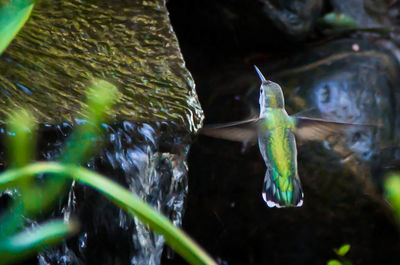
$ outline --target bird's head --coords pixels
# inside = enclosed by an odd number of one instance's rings
[[[260,108],[261,110],[267,108],[284,108],[284,98],[283,93],[281,88],[278,84],[271,81],[265,79],[260,70],[255,66],[256,71],[260,78],[262,82],[261,86],[260,87],[260,95],[259,100]]]

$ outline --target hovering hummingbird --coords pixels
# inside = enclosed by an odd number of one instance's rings
[[[341,131],[344,127],[357,124],[339,122],[331,121],[315,118],[302,117],[298,115],[289,116],[285,109],[284,97],[281,87],[276,83],[266,80],[258,68],[254,66],[257,73],[261,80],[260,95],[259,100],[260,110],[259,117],[253,118],[247,120],[224,124],[207,126],[202,128],[201,132],[206,135],[229,140],[243,142],[256,142],[257,138],[260,151],[267,168],[264,181],[262,196],[268,207],[299,207],[303,205],[303,199],[304,195],[297,169],[297,155],[296,138],[301,141],[316,140],[325,140],[328,136]]]

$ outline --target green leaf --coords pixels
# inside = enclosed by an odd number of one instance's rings
[[[341,256],[345,256],[347,254],[351,247],[350,244],[345,244],[343,245],[336,251],[337,255]]]
[[[400,221],[400,177],[397,175],[390,175],[386,180],[384,185],[385,187],[385,196],[392,206],[395,214],[399,221]]]
[[[35,141],[36,122],[32,114],[25,110],[17,110],[10,115],[8,119],[7,129],[8,133],[7,139],[9,161],[11,162],[13,167],[20,167],[25,165],[33,161],[34,157]]]
[[[79,164],[83,163],[95,153],[96,149],[102,145],[101,136],[101,123],[106,121],[108,116],[112,113],[112,106],[115,102],[118,95],[118,91],[116,87],[108,82],[101,80],[94,80],[87,90],[87,103],[83,109],[83,115],[82,119],[86,117],[86,121],[78,126],[69,138],[59,160],[64,163],[75,164]],[[52,176],[47,178],[45,184],[40,186],[34,185],[29,185],[29,189],[24,189],[22,192],[26,214],[30,215],[34,215],[39,212],[49,208],[56,200],[63,196],[70,182],[62,176]],[[20,145],[15,148],[17,154],[25,149]]]
[[[78,164],[85,162],[93,153],[94,151],[99,145],[97,137],[101,135],[100,131],[102,122],[105,122],[112,112],[112,106],[118,98],[118,91],[116,87],[108,82],[101,80],[95,80],[92,85],[88,88],[87,95],[87,105],[84,106],[82,119],[87,119],[86,122],[82,123],[72,134],[66,145],[65,150],[63,150],[61,160],[63,163]]]
[[[87,97],[87,108],[84,110],[89,121],[92,123],[96,124],[105,120],[112,110],[111,109],[112,106],[118,98],[118,91],[116,87],[110,83],[106,81],[102,80],[94,80],[92,85],[88,88]]]
[[[354,19],[347,15],[342,13],[337,13],[334,12],[326,14],[323,18],[318,19],[318,23],[323,26],[331,28],[353,28],[357,27],[357,25]]]
[[[66,223],[60,220],[61,221],[51,221],[34,228],[30,228],[0,242],[0,256],[1,264],[9,263],[20,259],[26,257],[57,243],[65,239],[65,237],[78,231],[78,225],[74,222]]]
[[[128,190],[111,180],[85,168],[52,162],[39,162],[20,168],[8,170],[0,174],[0,190],[5,188],[10,187],[22,177],[44,173],[48,173],[60,176],[67,176],[77,181],[93,187],[102,193],[116,204],[141,221],[149,226],[154,232],[164,235],[167,244],[183,257],[189,264],[197,264],[201,265],[208,264],[216,265],[217,263],[206,253],[188,236],[182,231],[173,225],[168,219],[148,205]]]
[[[34,1],[30,0],[9,0],[7,1],[0,1],[0,54],[3,52],[25,23],[28,19],[34,6]]]
[[[9,116],[7,126],[7,136],[6,147],[9,162],[11,167],[22,167],[34,160],[36,123],[31,113],[25,110],[21,109],[15,111]],[[32,185],[32,178],[24,178],[24,181],[19,182],[16,186],[18,188],[8,194],[12,196],[13,203],[9,208],[4,216],[0,221],[3,230],[0,234],[7,235],[13,234],[15,231],[23,226],[23,215],[29,216],[31,212],[38,212],[40,207],[40,203],[38,203],[38,196],[37,188]]]
[[[342,265],[342,263],[340,261],[336,260],[329,260],[327,263],[327,265]]]

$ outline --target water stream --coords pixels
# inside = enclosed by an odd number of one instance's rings
[[[187,193],[187,169],[186,159],[190,141],[190,137],[184,135],[172,134],[174,125],[165,123],[155,123],[151,124],[141,123],[123,122],[123,123],[105,127],[107,137],[104,148],[100,150],[99,154],[87,163],[88,167],[107,176],[124,185],[159,211],[168,216],[175,225],[181,226],[185,198]],[[159,264],[164,244],[164,237],[151,232],[146,226],[134,219],[97,192],[85,186],[72,183],[66,199],[66,203],[61,207],[61,215],[67,220],[74,218],[80,220],[81,226],[79,236],[70,240],[61,247],[50,250],[39,255],[39,264]],[[61,146],[66,134],[59,125],[47,131],[46,139],[40,142],[48,147],[43,149],[41,155],[43,159],[55,159],[58,155],[57,146]],[[50,139],[56,140],[51,143]]]

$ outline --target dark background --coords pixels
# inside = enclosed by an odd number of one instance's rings
[[[302,208],[271,209],[266,206],[261,197],[261,189],[265,172],[265,165],[256,146],[243,152],[241,144],[199,136],[189,152],[189,190],[186,212],[183,221],[183,229],[205,248],[221,264],[325,264],[330,259],[337,257],[333,249],[347,243],[352,245],[347,257],[354,264],[398,264],[400,260],[400,241],[398,227],[388,206],[380,196],[372,197],[366,194],[364,187],[349,169],[340,164],[338,154],[327,150],[319,143],[310,143],[298,149],[299,172],[305,195],[305,202]],[[205,123],[234,121],[245,117],[249,111],[248,104],[242,100],[245,90],[235,91],[229,89],[234,76],[240,68],[251,73],[253,64],[264,66],[272,63],[272,58],[286,60],[317,44],[344,38],[365,38],[357,34],[325,37],[315,28],[303,36],[288,36],[279,29],[263,14],[262,1],[190,1],[170,0],[167,5],[173,27],[178,37],[187,66],[195,80],[199,97],[206,116]],[[163,264],[186,264],[176,254],[173,259],[163,258]],[[324,1],[320,16],[332,11],[332,6]],[[255,74],[247,78],[254,82],[258,80]]]

